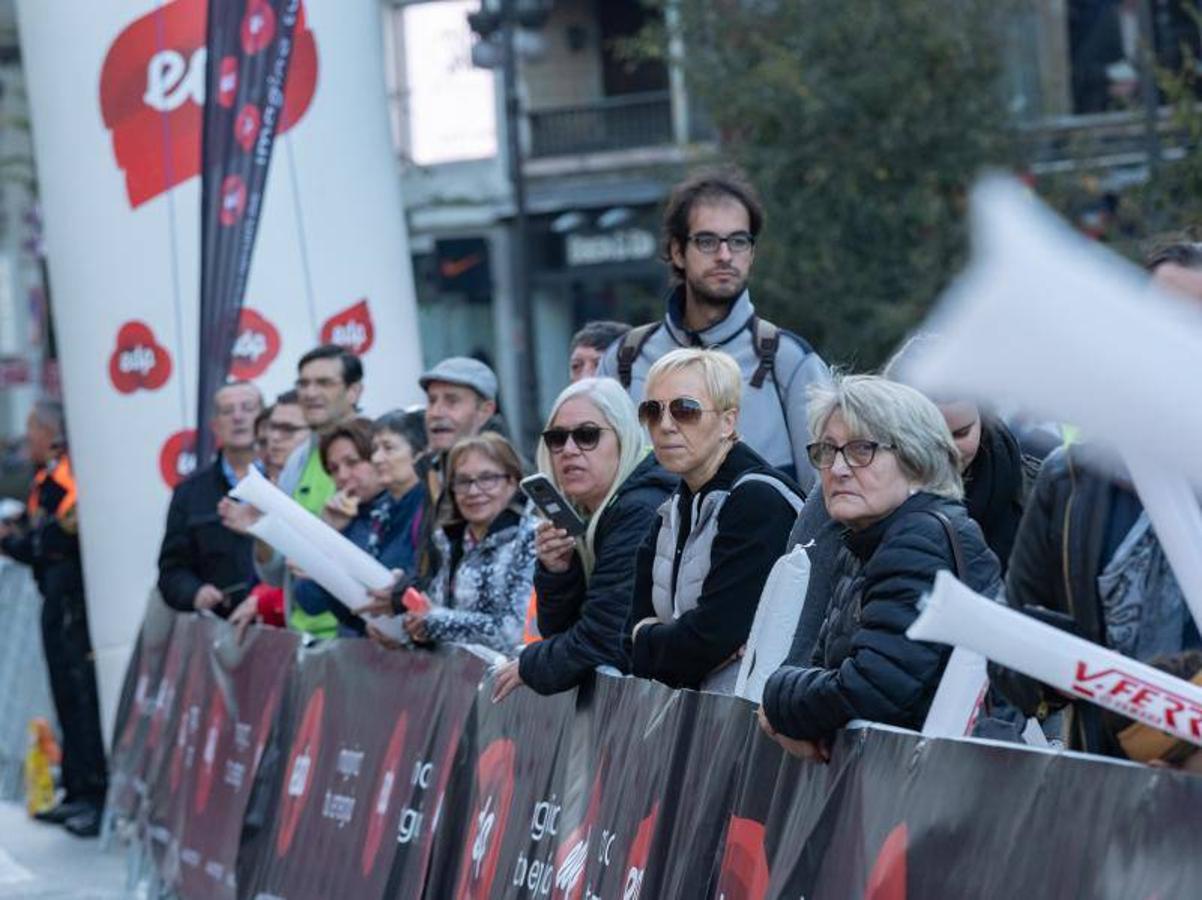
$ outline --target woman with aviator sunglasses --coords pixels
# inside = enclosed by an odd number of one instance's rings
[[[623,645],[624,626],[629,615],[635,552],[657,517],[657,509],[677,485],[677,479],[663,470],[649,453],[633,402],[618,382],[608,378],[588,378],[569,386],[557,397],[537,452],[538,467],[588,521],[586,533],[577,540],[549,522],[540,522],[536,544],[539,559],[534,578],[541,641],[527,646],[518,659],[502,667],[495,680],[494,701],[499,701],[524,683],[542,695],[571,689],[584,681],[596,667],[608,666],[624,673],[630,671]]]
[[[667,353],[650,368],[638,416],[650,433],[655,454],[663,468],[682,477],[679,488],[660,509],[660,520],[638,552],[628,641],[632,673],[671,685],[731,694],[737,681],[739,653],[748,638],[762,591],[774,563],[785,551],[787,539],[804,499],[798,487],[739,440],[736,430],[743,379],[736,360],[719,350],[687,348]]]
[[[964,507],[958,450],[939,408],[916,390],[877,376],[837,376],[829,388],[811,389],[809,407],[812,442],[807,451],[819,474],[827,513],[846,528],[831,580],[833,591],[810,666],[783,666],[767,680],[759,713],[761,727],[788,751],[804,758],[827,760],[835,732],[856,718],[916,729],[922,726],[950,652],[950,647],[910,640],[905,631],[918,615],[917,602],[932,586],[937,572],[947,569],[976,592],[991,595],[1000,588],[999,563]]]

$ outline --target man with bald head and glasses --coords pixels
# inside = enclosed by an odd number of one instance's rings
[[[765,215],[754,189],[737,170],[708,170],[686,179],[672,191],[663,219],[663,259],[669,264],[674,285],[663,321],[634,328],[609,348],[596,374],[618,379],[637,403],[643,399],[650,367],[667,353],[682,347],[718,348],[731,356],[739,367],[743,387],[739,432],[746,445],[808,489],[815,475],[806,455],[807,432],[806,391],[811,384],[825,382],[829,374],[823,361],[803,339],[757,316],[747,288]]]

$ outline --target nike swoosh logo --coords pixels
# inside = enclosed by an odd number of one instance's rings
[[[440,263],[440,271],[444,278],[453,279],[458,277],[478,265],[483,261],[483,255],[476,253],[460,259],[444,260]]]

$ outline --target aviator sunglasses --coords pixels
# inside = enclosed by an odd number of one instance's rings
[[[561,452],[565,448],[569,436],[580,451],[591,451],[597,447],[603,431],[610,429],[591,423],[585,423],[570,429],[557,427],[545,430],[542,434],[542,438],[548,450],[553,453]]]
[[[699,400],[689,397],[677,397],[666,403],[659,400],[646,400],[639,404],[638,415],[640,423],[647,427],[661,423],[665,408],[677,424],[688,425],[698,423],[703,413],[717,411],[704,408]]]

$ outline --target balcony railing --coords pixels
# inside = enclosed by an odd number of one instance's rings
[[[584,105],[533,111],[529,113],[532,158],[560,156],[658,146],[673,143],[671,101],[669,92],[648,92],[601,99]]]

